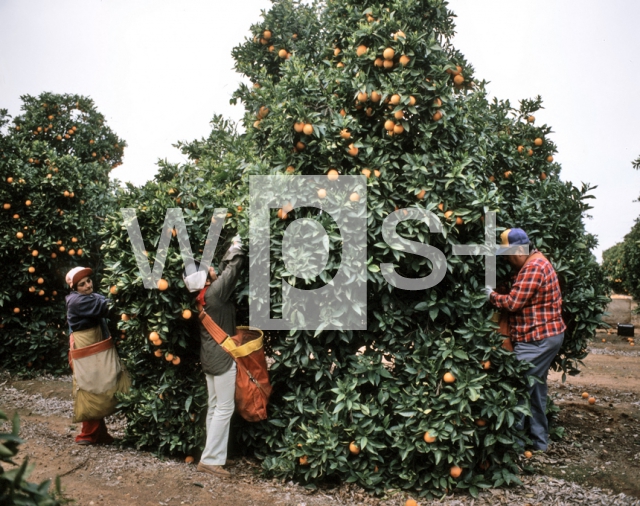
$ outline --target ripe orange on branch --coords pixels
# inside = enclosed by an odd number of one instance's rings
[[[169,285],[168,281],[167,281],[164,279],[160,279],[157,284],[157,288],[161,291],[164,291],[168,289]]]

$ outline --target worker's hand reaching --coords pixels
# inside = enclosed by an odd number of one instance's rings
[[[232,240],[232,243],[229,249],[230,253],[232,251],[238,251],[241,249],[242,245],[242,241],[240,236],[239,234],[235,236],[234,236]]]
[[[490,286],[488,285],[484,287],[483,292],[483,293],[488,301],[489,301],[491,293],[495,290]]]

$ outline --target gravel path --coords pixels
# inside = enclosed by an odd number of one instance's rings
[[[351,506],[355,505],[380,506],[403,505],[407,495],[399,491],[390,491],[385,498],[374,498],[358,487],[350,485],[313,492],[294,484],[262,479],[257,473],[259,466],[254,460],[244,459],[231,466],[235,476],[231,482],[210,481],[191,466],[175,460],[159,458],[148,452],[112,447],[79,447],[70,445],[73,435],[69,427],[64,438],[40,420],[29,420],[30,416],[63,418],[68,427],[72,411],[72,402],[54,397],[46,398],[39,394],[30,394],[6,385],[7,376],[0,381],[2,407],[29,411],[23,419],[21,437],[32,443],[45,446],[56,455],[68,454],[70,469],[63,471],[63,477],[82,472],[79,476],[71,478],[98,477],[106,492],[98,494],[89,504],[108,504],[108,491],[140,477],[168,473],[182,476],[182,483],[205,490],[213,497],[219,497],[223,486],[227,494],[230,487],[235,487],[244,504],[262,504],[245,493],[252,487],[263,495],[265,503],[294,506],[310,506],[327,504]],[[581,486],[575,483],[539,475],[522,476],[523,486],[510,489],[492,489],[481,493],[479,500],[463,495],[450,496],[442,501],[419,501],[420,505],[455,505],[486,506],[499,504],[540,506],[545,505],[640,505],[640,501],[622,494],[614,495],[609,491]],[[158,505],[181,504],[201,504],[182,489],[177,497],[156,498]],[[123,434],[125,420],[115,415],[107,420],[111,432],[117,437]],[[136,496],[131,495],[131,501],[121,504],[138,504]],[[67,377],[55,381],[68,381]]]

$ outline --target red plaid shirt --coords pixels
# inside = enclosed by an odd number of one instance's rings
[[[509,324],[511,337],[513,341],[528,342],[536,341],[557,335],[565,331],[566,327],[562,319],[562,297],[556,272],[550,262],[545,257],[541,256],[531,260],[521,268],[509,293],[505,295],[492,292],[489,301],[498,308],[506,310],[510,312]]]

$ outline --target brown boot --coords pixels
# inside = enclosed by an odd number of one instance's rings
[[[220,465],[207,465],[200,462],[197,467],[197,471],[206,473],[222,478],[230,478],[231,474]]]

